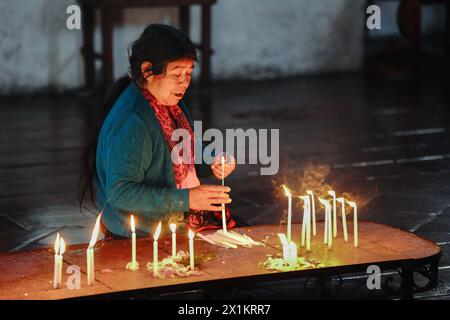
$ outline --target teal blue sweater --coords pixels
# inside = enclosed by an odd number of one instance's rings
[[[137,216],[137,230],[138,236],[147,235],[154,227],[156,222],[177,213],[189,211],[189,196],[188,189],[177,189],[173,169],[170,152],[167,146],[162,129],[151,107],[136,85],[132,83],[123,92],[113,106],[102,126],[98,141],[96,156],[96,190],[98,207],[103,210],[102,223],[112,233],[126,237],[130,236],[129,216],[131,212]],[[211,168],[205,164],[196,165],[196,170],[199,177],[211,175]],[[181,101],[179,105],[192,125],[192,120],[188,111]]]

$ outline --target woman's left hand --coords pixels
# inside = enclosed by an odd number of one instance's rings
[[[219,155],[215,157],[211,166],[214,176],[220,179],[227,177],[229,175],[235,170],[236,166],[236,162],[235,158],[231,155],[227,154],[225,158],[225,162],[223,170],[223,178],[222,175],[222,165],[221,163],[222,155]]]

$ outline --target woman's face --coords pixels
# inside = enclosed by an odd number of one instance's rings
[[[165,72],[160,75],[151,75],[148,79],[145,85],[147,90],[158,100],[158,102],[164,105],[176,105],[181,100],[189,86],[194,66],[194,60],[190,59],[180,59],[167,64]]]

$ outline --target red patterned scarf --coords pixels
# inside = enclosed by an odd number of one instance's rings
[[[191,152],[190,163],[183,163],[181,160],[179,164],[173,163],[175,179],[177,184],[181,183],[186,177],[189,171],[190,166],[194,164],[194,135],[190,124],[182,110],[178,105],[168,106],[160,104],[152,94],[148,90],[143,90],[143,94],[154,111],[163,131],[169,151],[172,153],[173,148],[180,142],[172,141],[171,137],[175,129],[182,128],[188,130],[191,138]],[[183,149],[181,149],[178,156],[181,158],[183,155]]]

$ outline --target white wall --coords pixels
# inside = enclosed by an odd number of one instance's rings
[[[213,45],[215,52],[212,63],[213,75],[215,79],[232,79],[237,78],[254,79],[312,73],[352,70],[359,70],[362,59],[362,41],[364,21],[364,0],[219,0],[213,8]],[[76,2],[72,0],[3,0],[0,4],[0,55],[2,61],[0,65],[0,94],[26,92],[54,87],[59,90],[79,87],[83,82],[82,60],[79,50],[81,43],[81,31],[70,31],[65,28],[67,6]],[[114,39],[115,75],[119,76],[127,71],[127,44],[137,37],[147,23],[163,21],[174,24],[177,20],[177,10],[160,8],[156,10],[131,9],[126,11],[123,25],[115,28]],[[191,35],[194,41],[199,40],[200,28],[200,8],[192,8]],[[96,46],[100,47],[99,34],[96,33]]]

